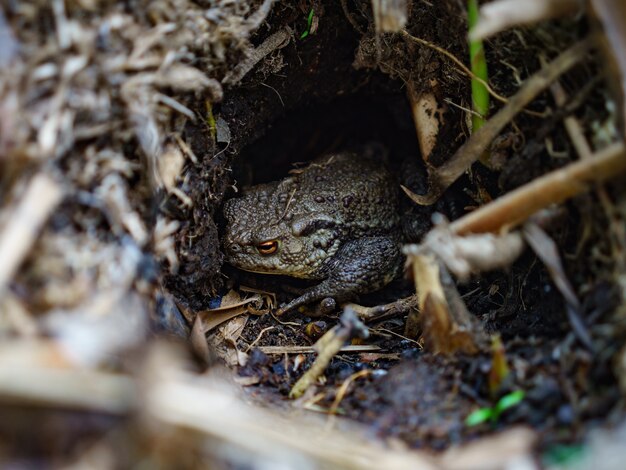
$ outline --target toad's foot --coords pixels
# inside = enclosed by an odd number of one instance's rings
[[[366,237],[347,242],[339,250],[327,266],[328,277],[319,284],[309,289],[276,312],[280,316],[303,305],[329,298],[339,303],[349,300],[360,294],[372,292],[381,288],[393,280],[400,271],[402,261],[402,257],[398,243],[387,237]]]

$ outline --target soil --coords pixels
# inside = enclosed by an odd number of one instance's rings
[[[120,395],[71,404],[52,387],[52,400],[35,384],[35,393],[0,389],[2,457],[34,466],[64,456],[104,453],[110,464],[189,462],[189,467],[211,457],[206,435],[189,440],[185,422],[156,415],[147,388],[175,384],[169,374],[175,359],[147,366],[144,356],[154,338],[173,337],[196,353],[193,372],[177,369],[190,390],[224,355],[250,401],[292,410],[293,406],[326,413],[332,409],[345,418],[363,423],[374,439],[437,451],[522,424],[532,427],[540,437],[535,457],[560,462],[563,449],[575,449],[595,429],[623,422],[624,371],[619,372],[626,338],[623,312],[626,251],[623,247],[624,185],[607,185],[602,196],[593,190],[564,204],[561,217],[546,230],[557,245],[567,278],[578,296],[583,327],[592,338],[592,349],[573,333],[565,301],[543,263],[529,249],[510,268],[476,275],[457,286],[466,308],[495,341],[476,354],[434,354],[420,333],[407,329],[407,313],[368,323],[369,339],[352,342],[371,350],[335,354],[324,374],[301,399],[294,401],[287,396],[317,355],[297,352],[273,354],[266,347],[310,347],[337,323],[338,314],[312,319],[305,311],[279,320],[273,314],[238,316],[228,340],[218,327],[205,336],[192,328],[200,314],[246,286],[275,294],[278,305],[308,284],[306,282],[241,272],[224,263],[222,203],[246,185],[282,179],[295,165],[305,164],[323,153],[351,149],[384,155],[399,181],[418,194],[426,193],[426,165],[420,152],[408,95],[429,92],[444,106],[441,128],[428,164],[439,167],[469,138],[470,79],[453,62],[434,50],[404,39],[401,34],[375,32],[371,3],[358,0],[296,2],[129,1],[124,2],[11,2],[0,8],[0,190],[10,216],[34,173],[52,173],[65,194],[38,227],[20,227],[32,238],[15,271],[0,283],[0,307],[18,311],[0,325],[3,339],[16,339],[11,375],[49,369],[68,371],[68,383],[80,385],[83,367],[108,384],[122,382]],[[536,177],[578,159],[563,125],[565,114],[548,91],[519,114],[491,147],[494,167],[477,163],[432,208],[402,200],[407,242],[417,241],[430,228],[433,212],[443,212],[451,221]],[[502,96],[514,96],[524,79],[589,32],[585,16],[502,33],[485,43],[490,83]],[[408,33],[437,45],[467,63],[466,18],[464,1],[409,2]],[[592,82],[604,68],[592,57],[560,79],[575,105],[567,111],[582,123],[590,140],[597,136],[611,114],[604,81]],[[360,305],[375,306],[413,295],[416,288],[408,273],[381,291],[358,299]],[[180,167],[171,186],[155,184],[156,161],[174,141]],[[491,412],[491,419],[473,426],[466,421],[476,409]],[[62,360],[69,344],[86,357]],[[501,402],[524,394],[511,408],[494,411]],[[511,372],[494,385],[503,360]],[[227,79],[255,59],[256,63],[237,79]],[[0,215],[0,234],[5,234],[5,207]],[[492,99],[492,116],[502,105]]]
[[[250,275],[222,265],[223,257],[219,249],[220,204],[235,193],[233,188],[282,178],[294,164],[307,162],[322,153],[375,143],[386,152],[397,174],[406,181],[423,172],[406,92],[407,86],[429,91],[462,107],[469,103],[469,82],[448,61],[432,51],[384,34],[377,43],[369,12],[357,2],[346,2],[353,24],[349,22],[339,2],[321,2],[313,6],[320,23],[315,33],[300,41],[298,30],[287,46],[272,53],[240,83],[230,89],[214,111],[229,127],[230,141],[215,145],[207,140],[205,127],[188,125],[185,138],[192,143],[196,155],[205,155],[193,169],[189,187],[195,192],[196,213],[180,240],[193,234],[199,237],[192,248],[178,251],[184,261],[180,272],[167,280],[178,301],[195,310],[207,308],[229,288],[243,284],[275,292],[280,303],[303,285],[290,279]],[[606,422],[611,413],[619,414],[619,393],[610,361],[612,355],[587,352],[572,335],[561,297],[544,266],[528,251],[508,270],[484,274],[458,287],[469,310],[480,319],[488,332],[501,335],[511,373],[495,394],[488,384],[493,355],[443,357],[424,351],[416,340],[403,337],[405,318],[394,318],[371,324],[371,344],[380,346],[380,352],[336,355],[325,374],[324,384],[316,384],[317,406],[325,410],[332,404],[342,383],[360,370],[372,372],[354,382],[340,403],[339,414],[367,424],[378,438],[396,437],[415,447],[441,449],[523,422],[541,432],[540,452],[547,452],[556,445],[579,442],[593,424]],[[485,202],[484,193],[492,198],[566,162],[569,157],[556,159],[545,145],[548,138],[554,148],[573,155],[560,121],[521,114],[505,133],[502,171],[491,171],[477,165],[472,175],[455,184],[436,208],[416,209],[428,227],[430,213],[441,209],[452,219]],[[591,195],[568,204],[566,220],[551,229],[572,280],[582,294],[583,314],[590,329],[600,331],[618,302],[606,264],[593,262],[593,242],[579,243],[585,226],[602,215],[591,214],[596,203]],[[504,95],[514,94],[518,87],[511,71],[526,77],[539,68],[538,54],[554,55],[586,30],[584,22],[506,33],[486,46],[492,84]],[[279,355],[268,355],[255,348],[238,374],[255,379],[249,395],[266,402],[283,402],[296,379],[312,364],[313,355]],[[456,2],[413,3],[407,29],[461,57],[466,56],[464,15]],[[249,318],[237,344],[239,350],[268,346],[301,346],[315,343],[306,333],[311,318],[293,315],[285,324],[267,315]],[[460,108],[450,104],[445,115],[445,123],[431,162],[444,162],[462,144],[468,133]],[[506,411],[496,420],[472,428],[464,422],[475,408],[492,406],[498,399],[518,389],[525,392],[523,403]],[[304,29],[305,9],[279,5],[268,19],[269,27],[254,38],[257,45],[283,26]],[[411,294],[411,282],[405,279],[376,295],[360,300],[371,306]],[[593,74],[593,65],[567,75],[568,89],[575,90]],[[549,94],[544,94],[530,105],[531,110],[542,112],[553,107]],[[603,111],[587,106],[576,112],[587,121],[602,119]],[[614,333],[598,338],[599,351],[618,348]],[[316,325],[324,331],[337,321],[331,316]],[[413,186],[424,186],[421,176]],[[593,91],[588,102],[599,99]]]

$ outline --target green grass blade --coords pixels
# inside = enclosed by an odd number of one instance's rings
[[[472,93],[472,108],[475,112],[472,117],[472,132],[476,132],[483,125],[489,110],[489,95],[488,91],[484,85],[476,79],[472,79],[471,85]],[[488,81],[488,70],[482,41],[478,40],[469,40],[469,46],[471,69],[474,74],[486,82]],[[468,25],[470,33],[475,26],[478,20],[478,0],[468,0]]]

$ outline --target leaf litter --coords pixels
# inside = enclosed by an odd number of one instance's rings
[[[601,199],[608,218],[593,209],[584,214],[587,183],[603,181],[621,171],[619,143],[597,150],[593,158],[556,169],[543,152],[544,189],[560,179],[569,181],[541,204],[499,219],[497,201],[449,225],[456,244],[483,223],[504,240],[491,261],[496,273],[476,274],[486,266],[465,266],[469,284],[456,286],[441,264],[405,303],[385,299],[387,317],[374,317],[368,329],[372,343],[333,349],[328,365],[310,389],[318,406],[365,423],[380,439],[340,419],[331,423],[295,417],[280,398],[312,364],[311,338],[302,319],[278,320],[267,314],[282,302],[260,290],[242,295],[222,287],[217,224],[219,205],[232,181],[229,167],[240,159],[237,152],[254,141],[254,128],[268,126],[304,95],[324,101],[324,84],[332,83],[338,96],[375,80],[372,68],[406,83],[414,98],[421,97],[434,109],[442,97],[451,97],[435,122],[421,116],[430,128],[422,138],[432,178],[442,179],[441,157],[460,147],[467,78],[449,63],[407,40],[397,28],[462,57],[464,36],[450,33],[461,16],[453,3],[377,2],[376,19],[365,3],[348,2],[292,6],[272,2],[160,0],[134,3],[55,0],[11,3],[0,8],[0,153],[2,206],[0,210],[0,335],[0,402],[5,418],[0,433],[12,443],[31,442],[2,447],[3,463],[53,461],[64,465],[129,466],[140,460],[171,467],[219,461],[256,466],[276,464],[374,468],[504,468],[513,461],[535,469],[537,432],[516,425],[523,422],[544,433],[540,450],[558,441],[581,441],[586,434],[586,423],[612,412],[618,419],[624,354],[614,319],[621,293],[607,286],[620,286],[619,237],[607,244],[606,225],[617,235],[622,196],[612,188]],[[512,227],[546,204],[577,194],[568,209],[587,222],[590,243],[581,243],[585,267],[571,260],[568,246],[557,255],[548,237],[568,237],[567,229],[531,240],[573,310],[568,326],[551,327],[550,307],[563,304],[559,294],[551,296],[549,278],[526,253],[503,275],[514,257],[508,248],[521,240]],[[317,48],[316,44],[344,31],[357,35],[349,55],[364,76],[351,83],[352,63],[342,58],[350,72],[329,65],[342,48]],[[575,115],[587,133],[610,121],[594,101]],[[471,409],[499,407],[498,418],[469,431],[463,423]],[[409,446],[441,449],[481,435],[481,439],[438,455],[382,443],[397,437]],[[524,112],[511,126],[531,144],[536,117]],[[248,386],[245,398],[215,361],[217,355],[239,371],[238,383]],[[293,29],[312,10],[310,37],[296,45]],[[159,338],[156,326],[190,344],[194,355]],[[506,42],[518,40],[506,34],[495,41],[505,49],[494,57],[508,74]],[[277,104],[258,99],[258,110],[240,104],[262,88]],[[268,70],[293,74],[294,91],[279,85]],[[476,169],[494,195],[511,188]],[[418,18],[450,17],[445,33]],[[501,331],[503,348],[488,345],[487,332]],[[45,445],[52,433],[80,446]],[[276,405],[277,410],[262,410],[247,403],[252,398]],[[593,342],[599,356],[578,347],[572,329],[583,343]],[[493,80],[495,88],[513,97],[508,80]],[[592,5],[611,32],[611,17],[592,1]],[[620,37],[610,33],[605,52],[615,51]],[[518,65],[515,72],[527,77],[540,67]],[[214,111],[214,139],[200,136],[211,135],[206,109]],[[416,319],[415,331],[405,330],[403,314]],[[516,326],[539,325],[526,337]],[[457,177],[467,171],[467,162],[451,171]],[[509,407],[510,398],[523,389],[524,397]],[[570,88],[576,79],[571,73],[561,80]],[[37,432],[23,425],[37,418]],[[582,316],[586,323],[581,329],[574,324]],[[211,299],[198,309],[198,298]],[[556,131],[555,142],[567,146]],[[603,447],[594,440],[590,452]]]

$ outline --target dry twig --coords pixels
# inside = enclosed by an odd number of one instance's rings
[[[346,341],[356,337],[363,338],[367,338],[368,334],[368,330],[358,319],[356,314],[351,308],[347,307],[341,317],[340,323],[323,335],[317,342],[315,346],[318,356],[311,368],[297,381],[290,392],[290,398],[297,398],[302,396],[309,386],[311,386],[324,371],[333,357],[338,353]]]
[[[451,224],[450,229],[455,233],[460,235],[472,233],[492,232],[511,228],[521,223],[537,211],[550,205],[560,203],[571,197],[589,190],[591,186],[617,176],[626,171],[626,150],[623,143],[618,142],[598,152],[593,158],[573,163],[540,177],[461,218]]]
[[[260,45],[250,53],[248,58],[240,63],[230,72],[226,75],[222,82],[225,84],[232,85],[236,84],[252,70],[256,64],[269,54],[276,50],[286,46],[291,36],[290,30],[286,28],[276,32],[270,36]]]
[[[441,194],[481,156],[491,142],[522,108],[531,102],[540,92],[544,90],[559,76],[584,59],[587,52],[591,49],[593,42],[591,37],[577,43],[557,57],[554,61],[526,80],[524,84],[520,89],[499,112],[487,121],[484,126],[472,135],[463,146],[459,148],[453,157],[440,167],[429,167],[429,192],[425,195],[416,195],[408,189],[403,187],[404,190],[415,203],[422,205],[430,205],[437,201]]]
[[[420,311],[418,320],[422,328],[422,336],[427,346],[435,352],[447,354],[462,352],[469,354],[474,354],[484,348],[487,337],[479,322],[470,315],[445,268],[433,254],[425,250],[408,250],[408,260],[412,266],[415,285],[418,293]]]
[[[17,205],[10,216],[6,218],[6,224],[0,235],[0,290],[0,296],[7,284],[12,278],[34,243],[40,230],[52,212],[61,201],[63,193],[60,185],[45,173],[39,173],[31,179],[25,192],[21,197]]]
[[[72,368],[71,360],[55,342],[38,340],[39,341],[5,341],[0,350],[0,402],[49,408],[64,408],[76,410],[87,410],[115,414],[124,414],[136,405],[136,391],[134,381],[128,376],[86,369],[79,370]]]
[[[289,354],[299,354],[316,353],[317,350],[315,346],[262,346],[258,348],[261,351],[266,354],[274,354],[278,355]],[[376,352],[381,351],[380,346],[374,345],[348,345],[340,348],[339,352],[351,353],[372,352]]]
[[[405,314],[411,310],[417,308],[418,301],[417,296],[413,295],[406,298],[399,299],[393,302],[387,304],[368,307],[356,304],[348,304],[364,322],[368,322],[380,320],[384,318],[398,316]]]

